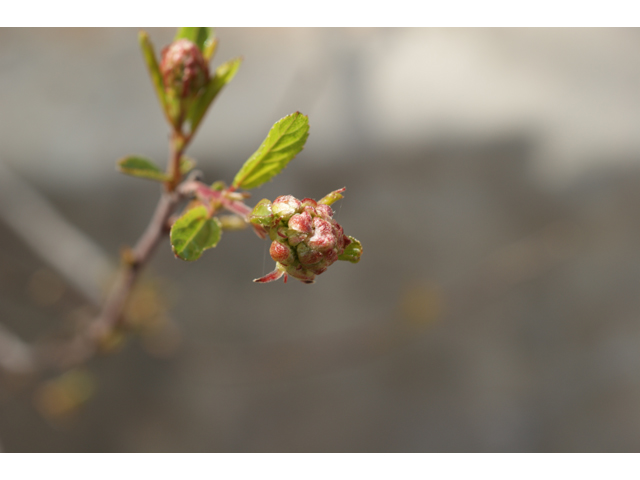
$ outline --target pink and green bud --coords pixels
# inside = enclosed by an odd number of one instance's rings
[[[301,207],[301,202],[293,196],[289,195],[285,195],[276,198],[273,203],[272,208],[274,215],[282,220],[287,220],[296,213],[298,213]]]
[[[323,257],[322,253],[315,250],[310,247],[304,243],[300,243],[296,249],[298,257],[300,263],[308,266],[316,264],[320,262]]]
[[[337,240],[332,230],[332,225],[326,220],[320,217],[315,217],[313,220],[314,233],[309,239],[307,243],[311,248],[318,251],[325,252],[335,247],[337,242]]]
[[[318,204],[315,209],[318,215],[326,219],[330,219],[332,218],[334,213],[331,207],[327,205],[323,204]]]
[[[312,233],[312,218],[310,214],[306,211],[300,214],[295,214],[289,219],[288,226],[289,228],[298,232],[309,234]]]
[[[295,256],[291,247],[287,243],[278,241],[277,240],[272,242],[270,249],[270,255],[274,261],[278,262],[286,266],[295,263]]]
[[[304,267],[300,265],[292,266],[294,265],[286,267],[285,271],[285,275],[287,274],[305,283],[309,284],[314,283],[316,274],[304,268]],[[286,281],[286,275],[285,277],[285,283]]]
[[[362,250],[360,243],[350,237],[345,236],[342,228],[333,218],[334,213],[327,199],[334,201],[342,197],[343,189],[330,193],[325,199],[325,203],[320,203],[308,198],[301,201],[290,195],[280,196],[272,203],[265,199],[255,207],[249,218],[253,224],[262,226],[267,230],[272,241],[269,254],[276,263],[276,269],[269,274],[254,281],[264,283],[276,280],[284,275],[285,281],[289,275],[305,283],[313,283],[316,276],[324,272],[332,264],[339,260],[355,262],[359,261]],[[353,242],[357,242],[357,248],[348,248]]]
[[[165,90],[170,94],[180,99],[189,99],[194,97],[209,81],[209,76],[208,65],[203,56],[199,48],[191,41],[185,39],[181,39],[172,43],[162,50],[160,69],[163,79]]]

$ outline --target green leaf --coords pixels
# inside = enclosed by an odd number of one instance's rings
[[[287,165],[303,148],[307,139],[309,130],[308,117],[298,112],[296,112],[283,118],[275,123],[265,139],[258,149],[245,163],[234,179],[233,187],[247,189],[255,188],[270,180],[284,169]]]
[[[184,155],[183,155],[180,160],[180,164],[179,168],[182,175],[184,175],[191,171],[195,167],[197,162],[193,159]]]
[[[167,103],[162,76],[155,55],[152,43],[150,41],[147,33],[143,31],[140,31],[138,36],[139,42],[153,85],[162,108],[163,112],[167,112]]]
[[[342,254],[338,256],[338,260],[347,261],[355,264],[359,262],[363,251],[362,245],[358,240],[350,236],[348,237],[352,242],[347,246]]]
[[[176,256],[184,260],[190,261],[197,260],[202,254],[204,250],[215,247],[219,242],[221,235],[221,226],[220,221],[216,218],[209,218],[208,209],[204,206],[200,206],[189,210],[185,213],[173,224],[170,234],[170,239],[173,251]]]
[[[239,57],[226,62],[218,67],[215,73],[201,94],[192,105],[187,117],[191,125],[190,129],[192,133],[196,131],[202,119],[213,101],[222,88],[233,79],[243,59]]]
[[[175,37],[174,41],[181,39],[186,39],[197,45],[203,53],[205,49],[213,40],[213,29],[210,27],[182,27],[179,28]]]
[[[162,182],[168,181],[169,177],[156,165],[150,160],[144,157],[138,156],[128,156],[117,161],[117,169],[121,172],[130,175]]]

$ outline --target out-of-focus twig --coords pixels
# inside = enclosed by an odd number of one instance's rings
[[[106,255],[85,235],[72,225],[34,189],[0,161],[0,217],[36,253],[58,272],[90,301],[96,305],[101,303],[100,283],[112,272],[113,268]],[[161,197],[149,225],[135,246],[126,254],[117,277],[96,319],[68,341],[29,345],[0,324],[0,368],[14,374],[25,374],[47,369],[62,369],[85,362],[97,351],[101,339],[120,323],[126,303],[141,269],[148,261],[159,240],[166,232],[167,222],[181,196],[177,193],[165,192]]]
[[[154,214],[147,228],[133,249],[123,255],[123,262],[117,277],[96,319],[70,341],[59,345],[50,346],[42,350],[42,354],[45,365],[52,366],[63,369],[83,363],[96,353],[102,340],[121,324],[126,304],[139,273],[148,262],[153,252],[163,235],[167,233],[167,223],[174,209],[180,198],[178,194],[171,192],[164,192],[158,203]]]
[[[169,232],[167,227],[173,211],[183,195],[175,190],[182,180],[179,163],[184,151],[188,144],[180,131],[174,131],[170,144],[169,169],[171,179],[165,183],[165,189],[159,200],[152,218],[145,231],[133,248],[123,253],[120,269],[117,277],[95,320],[77,334],[69,341],[56,345],[47,345],[40,350],[41,364],[46,368],[66,369],[85,362],[95,354],[114,331],[123,324],[126,305],[140,272],[147,263],[163,235]]]
[[[58,272],[76,289],[94,304],[99,305],[101,301],[100,285],[113,271],[113,266],[104,252],[88,237],[76,227],[69,223],[45,198],[0,160],[0,217],[33,251]]]
[[[33,372],[37,369],[37,360],[33,348],[24,342],[19,338],[0,324],[0,367],[4,370],[16,374],[29,374]]]

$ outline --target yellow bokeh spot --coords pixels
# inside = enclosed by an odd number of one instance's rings
[[[412,284],[403,292],[400,303],[400,308],[402,316],[410,323],[416,326],[424,326],[434,322],[441,316],[444,309],[444,295],[441,288],[436,284],[432,282],[421,282]]]

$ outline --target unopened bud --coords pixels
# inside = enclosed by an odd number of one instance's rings
[[[273,281],[284,275],[285,279],[289,275],[305,283],[313,283],[315,276],[321,274],[332,264],[339,259],[345,259],[355,263],[359,258],[362,250],[350,252],[348,258],[339,258],[351,242],[350,238],[345,236],[342,228],[333,218],[333,209],[326,203],[319,203],[307,197],[301,201],[290,195],[277,197],[272,203],[265,199],[259,202],[249,217],[250,222],[262,226],[267,230],[272,241],[269,254],[276,263],[276,269],[269,274],[255,281],[261,283]],[[345,189],[333,193],[335,197]]]
[[[301,207],[301,202],[293,196],[289,195],[284,195],[286,196],[281,196],[275,199],[272,206],[272,210],[275,215],[282,220],[287,220],[293,215],[298,212]]]
[[[160,69],[166,91],[181,99],[188,99],[194,96],[206,85],[209,80],[208,64],[204,59],[200,49],[192,42],[186,39],[181,39],[172,43],[162,50]]]
[[[295,263],[295,257],[292,249],[287,243],[278,241],[277,240],[272,242],[270,249],[270,254],[273,260],[282,264],[286,266]]]
[[[289,219],[288,226],[289,228],[302,233],[307,233],[307,234],[312,232],[312,219],[311,215],[307,212],[303,212],[302,214],[295,214]]]

